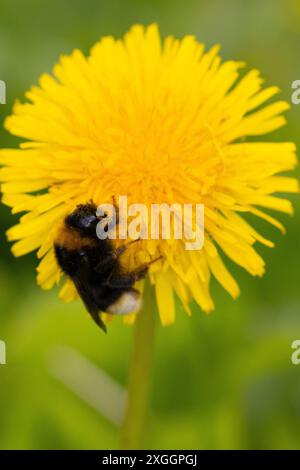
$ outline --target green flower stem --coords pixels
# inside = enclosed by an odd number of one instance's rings
[[[121,427],[121,449],[139,449],[141,445],[143,433],[149,402],[154,347],[155,327],[156,309],[154,289],[149,283],[146,283],[143,302],[143,308],[137,317],[135,326],[133,350],[131,360],[129,375],[128,398],[124,421]]]

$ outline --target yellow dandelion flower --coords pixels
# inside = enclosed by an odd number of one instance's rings
[[[8,230],[8,240],[15,242],[11,250],[18,257],[36,249],[39,260],[37,283],[46,290],[52,288],[62,277],[54,255],[53,241],[64,216],[78,204],[91,200],[97,204],[110,201],[112,196],[128,195],[128,203],[143,203],[148,207],[153,203],[205,204],[205,240],[203,250],[186,251],[182,240],[144,240],[130,251],[126,261],[130,267],[137,259],[141,262],[163,253],[163,261],[151,266],[150,279],[155,286],[161,321],[164,325],[173,323],[175,315],[173,294],[177,294],[188,313],[190,300],[194,299],[205,312],[212,311],[214,304],[210,292],[211,275],[235,298],[239,295],[239,286],[223,263],[221,252],[253,275],[260,276],[264,273],[264,262],[253,246],[257,241],[271,247],[273,243],[259,234],[243,217],[244,212],[254,214],[284,231],[283,226],[263,209],[292,214],[291,202],[275,194],[298,192],[297,180],[277,174],[292,169],[296,166],[295,144],[289,142],[277,143],[246,141],[246,136],[261,136],[282,127],[286,121],[282,114],[290,106],[283,101],[261,106],[279,91],[277,87],[262,88],[262,80],[257,70],[252,70],[239,80],[239,72],[243,64],[235,61],[221,62],[218,45],[208,50],[191,35],[179,40],[169,36],[162,42],[156,25],[145,27],[137,24],[120,40],[105,36],[92,49],[87,58],[77,49],[69,56],[63,56],[50,74],[41,75],[38,85],[26,93],[27,103],[15,103],[12,115],[6,119],[5,126],[11,133],[27,140],[17,149],[2,149],[0,155],[3,201],[15,213],[24,212],[18,224]],[[66,280],[59,295],[65,301],[72,300],[76,294],[72,281]]]

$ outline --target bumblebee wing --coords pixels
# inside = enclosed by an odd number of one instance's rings
[[[82,279],[77,276],[73,277],[73,281],[80,296],[86,308],[95,322],[102,330],[106,332],[107,330],[99,312],[99,309],[92,297],[93,294],[89,288],[82,280]]]
[[[86,308],[92,317],[95,322],[102,330],[106,332],[106,327],[103,321],[99,312],[99,308],[95,300],[93,289],[91,287],[88,282],[90,269],[89,265],[89,261],[87,257],[83,256],[77,271],[75,275],[72,276],[72,279],[79,294]]]

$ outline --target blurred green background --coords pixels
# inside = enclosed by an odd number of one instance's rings
[[[144,448],[173,449],[300,449],[300,366],[291,365],[291,341],[300,338],[300,291],[299,201],[294,197],[296,213],[294,218],[281,217],[289,232],[283,237],[265,223],[256,222],[256,227],[277,243],[275,251],[258,246],[267,263],[267,272],[263,279],[252,278],[234,266],[230,267],[239,280],[242,290],[241,298],[234,302],[214,282],[213,289],[217,307],[212,315],[206,316],[195,307],[193,318],[188,318],[178,306],[177,320],[173,327],[162,328],[159,324],[156,344],[152,409],[144,441]],[[118,429],[91,404],[101,408],[101,393],[105,393],[107,385],[101,374],[92,373],[75,360],[70,368],[71,347],[119,383],[125,387],[133,330],[116,319],[110,327],[108,335],[103,335],[88,318],[81,304],[77,302],[66,306],[60,303],[55,292],[43,292],[35,284],[35,255],[14,259],[5,238],[5,230],[15,222],[7,207],[0,207],[0,338],[7,343],[7,366],[0,365],[0,449],[118,449]],[[0,78],[7,83],[7,106],[0,106],[0,147],[17,145],[17,141],[3,130],[2,122],[17,97],[21,98],[26,89],[36,82],[40,74],[51,69],[61,53],[70,53],[76,46],[86,51],[104,34],[122,35],[134,23],[158,22],[163,35],[173,34],[179,37],[192,33],[209,46],[220,42],[224,59],[246,60],[249,68],[259,68],[267,83],[281,86],[282,97],[290,101],[292,80],[300,79],[300,1],[290,0],[184,0],[50,0],[0,0]],[[299,145],[300,107],[294,106],[288,114],[289,125],[267,138],[294,141]],[[102,391],[97,392],[97,380],[104,381]],[[59,354],[58,345],[65,347]]]

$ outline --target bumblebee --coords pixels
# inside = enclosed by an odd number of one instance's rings
[[[148,272],[149,266],[159,258],[153,260],[140,266],[135,271],[125,272],[120,263],[120,258],[129,246],[139,240],[132,240],[116,248],[113,244],[111,239],[107,238],[103,240],[97,237],[96,228],[101,218],[96,216],[97,206],[91,202],[86,204],[78,205],[72,213],[65,217],[63,225],[55,241],[54,246],[57,262],[62,270],[73,282],[86,308],[98,326],[107,331],[100,312],[106,312],[112,314],[126,314],[140,309],[141,303],[141,294],[134,286],[135,282],[145,278]]]

